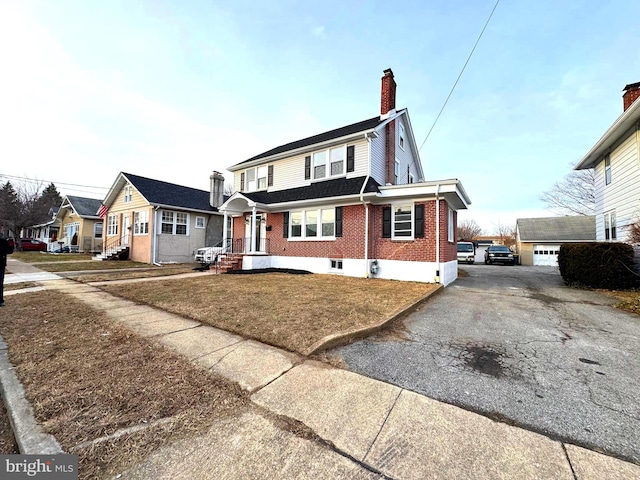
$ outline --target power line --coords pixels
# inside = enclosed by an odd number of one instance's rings
[[[472,56],[490,21],[500,1],[501,0],[497,0],[486,22],[475,43],[462,68],[455,82],[444,103],[426,136],[420,147],[418,151],[422,150],[423,147],[429,137],[448,102],[454,91]]]
[[[96,189],[103,190],[108,190],[110,187],[102,187],[86,185],[66,183],[42,179],[34,179],[27,177],[23,177],[5,174],[0,174],[0,177],[5,177],[5,178],[35,183],[47,183],[51,184],[76,187]]]

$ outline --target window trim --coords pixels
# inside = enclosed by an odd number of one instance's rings
[[[127,204],[132,202],[132,190],[133,192],[132,185],[128,184],[124,186],[123,191],[124,198],[123,199],[123,203]]]
[[[158,233],[161,235],[169,235],[190,236],[190,214],[187,212],[176,211],[170,210],[162,210],[160,214],[160,228]],[[162,227],[166,224],[172,224],[172,233],[162,231]],[[162,217],[166,213],[172,215],[172,222],[164,221]],[[186,215],[186,223],[178,223],[178,215]],[[177,227],[184,225],[185,227],[185,234],[177,233]]]
[[[405,151],[406,137],[405,129],[403,123],[399,121],[399,140],[398,144],[400,148],[404,151]]]
[[[93,239],[94,238],[98,239],[102,239],[104,235],[104,223],[102,222],[96,222],[94,225]],[[99,228],[97,227],[100,227],[100,236],[97,236],[97,232],[95,231]]]
[[[118,219],[119,215],[117,214],[109,214],[107,217],[107,237],[113,236],[117,236],[118,234]],[[113,222],[111,221],[113,218]]]
[[[395,160],[394,167],[394,185],[398,185],[399,183],[400,162],[397,158],[396,158]]]
[[[605,181],[605,185],[610,185],[612,180],[610,154],[606,154],[604,158],[604,167]]]
[[[615,210],[610,210],[612,211],[605,212],[603,216],[604,218],[604,225],[605,241],[617,241],[617,222]]]
[[[329,258],[329,269],[331,272],[342,273],[344,270],[344,259],[333,258]]]
[[[403,202],[401,203],[397,203],[391,204],[391,240],[402,241],[411,241],[415,240],[415,202],[407,203]],[[409,207],[410,215],[410,236],[396,234],[396,208]]]
[[[194,228],[198,229],[202,229],[206,228],[206,218],[203,216],[195,216],[194,227]],[[201,220],[202,225],[200,227],[199,224],[199,220]]]
[[[454,214],[453,216],[454,211],[449,206],[448,208],[448,242],[454,243],[455,241]]]
[[[336,207],[324,208],[320,207],[315,209],[310,209],[296,210],[288,212],[289,221],[287,229],[288,237],[285,237],[290,241],[336,241],[336,215],[335,211]],[[333,235],[323,235],[323,217],[322,215],[324,211],[333,211]],[[316,236],[307,236],[307,217],[310,212],[316,213]],[[293,235],[293,220],[296,215],[300,215],[300,235]]]
[[[141,235],[149,235],[149,210],[142,210],[140,211],[134,211],[133,218],[134,236]],[[143,217],[141,220],[141,216]]]
[[[311,152],[309,156],[310,158],[310,177],[306,180],[317,181],[321,181],[329,179],[344,177],[348,172],[347,166],[348,160],[348,144],[343,144],[341,145],[333,146]],[[331,157],[331,152],[338,149],[342,150],[342,169],[340,173],[332,174],[331,169],[332,164]],[[323,153],[325,157],[324,166],[325,175],[321,177],[316,177],[316,166],[315,158],[316,154],[321,154]],[[307,168],[305,164],[305,169]]]

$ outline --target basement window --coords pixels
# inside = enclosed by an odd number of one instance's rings
[[[342,271],[343,269],[343,260],[339,259],[331,259],[330,262],[330,269],[333,270],[338,271]]]

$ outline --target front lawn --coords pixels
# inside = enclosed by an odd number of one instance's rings
[[[93,270],[116,270],[130,268],[141,268],[154,269],[159,268],[146,263],[123,260],[117,261],[84,261],[71,263],[63,262],[42,264],[38,264],[37,267],[43,270],[51,272],[86,271]]]
[[[615,307],[624,310],[640,315],[640,291],[620,291],[598,290],[608,295],[617,299],[618,299],[618,303],[615,304]]]
[[[93,254],[75,253],[56,254],[43,252],[23,251],[14,251],[9,258],[14,258],[17,260],[27,263],[44,263],[59,262],[91,260]]]
[[[51,291],[15,295],[6,303],[0,318],[0,333],[9,347],[9,357],[33,407],[37,421],[60,442],[65,452],[79,455],[79,479],[111,478],[144,457],[157,447],[205,430],[218,419],[238,415],[250,407],[247,394],[238,387],[210,374],[172,351],[138,336],[71,296]],[[13,453],[10,430],[0,408],[0,453]],[[141,428],[136,432],[130,432],[117,438],[104,438],[131,427]]]
[[[412,304],[429,292],[436,289],[437,285],[411,282],[345,277],[334,275],[294,275],[279,273],[246,275],[209,275],[194,278],[137,283],[134,288],[127,284],[103,286],[104,290],[119,296],[150,305],[253,339],[301,353],[327,335],[344,332],[354,328],[373,325]]]
[[[145,278],[176,275],[186,273],[195,273],[193,269],[201,264],[172,264],[171,266],[155,267],[155,266],[150,269],[143,269],[123,271],[114,270],[109,272],[95,273],[90,273],[73,276],[73,279],[84,283],[108,281],[126,280],[130,279]]]

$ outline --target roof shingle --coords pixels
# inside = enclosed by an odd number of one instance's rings
[[[217,208],[211,207],[210,202],[210,192],[152,179],[122,172],[122,174],[138,191],[150,204],[157,204],[196,210],[216,212]]]
[[[72,196],[69,195],[66,197],[77,213],[79,215],[83,217],[98,217],[97,213],[102,203],[102,201],[98,199],[88,198],[86,197]]]
[[[517,225],[520,236],[520,240],[525,242],[546,241],[560,242],[567,241],[596,241],[596,233],[595,216],[566,216],[564,217],[555,217],[529,218],[517,219]]]

